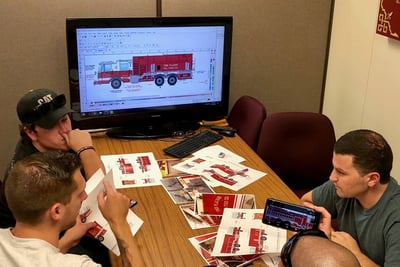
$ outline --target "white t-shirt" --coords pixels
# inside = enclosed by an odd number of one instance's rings
[[[31,238],[20,238],[16,237],[11,233],[10,228],[6,229],[0,229],[0,258],[1,266],[11,266],[15,267],[19,266],[40,267],[64,267],[62,266],[69,267],[101,267],[101,265],[95,263],[87,255],[64,254],[60,252],[58,248],[43,240]]]

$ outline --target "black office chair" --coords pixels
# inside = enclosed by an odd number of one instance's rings
[[[320,113],[304,112],[282,112],[272,114],[267,117],[263,123],[256,152],[279,177],[300,197],[305,193],[317,186],[328,180],[332,169],[332,162],[333,148],[336,140],[333,125],[328,117]]]
[[[260,132],[262,124],[267,114],[266,110],[264,106],[261,102],[254,98],[250,96],[244,95],[239,98],[235,103],[230,112],[227,118],[227,121],[230,126],[236,128],[238,131],[238,135],[254,150],[256,150],[258,142]]]

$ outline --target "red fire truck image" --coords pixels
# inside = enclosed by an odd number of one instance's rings
[[[140,166],[139,167],[142,171],[143,172],[147,172],[148,170],[148,166],[152,164],[151,163],[150,160],[148,156],[139,156],[137,159],[137,164],[138,162]]]
[[[193,55],[191,54],[174,54],[170,55],[133,56],[131,60],[123,60],[100,62],[97,74],[97,78],[94,82],[95,85],[110,83],[111,87],[118,90],[124,82],[136,83],[148,81],[154,81],[156,85],[161,87],[166,80],[169,85],[175,85],[178,80],[192,79]]]
[[[89,207],[86,211],[80,214],[80,218],[82,223],[85,223],[87,220],[87,218],[92,212],[90,208]]]
[[[267,240],[267,235],[263,229],[252,228],[250,229],[249,246],[254,247],[251,249],[255,249],[251,252],[256,254],[260,253],[264,253],[263,246],[264,241]]]
[[[241,227],[233,227],[230,229],[232,233],[225,234],[224,240],[223,243],[221,250],[222,253],[235,253],[240,250],[239,237],[240,237]]]
[[[124,174],[132,174],[134,173],[134,169],[131,163],[129,163],[126,159],[122,158],[119,158],[118,161],[120,165],[119,167],[123,175]]]
[[[287,229],[292,228],[296,231],[307,228],[308,229],[313,228],[312,216],[308,216],[307,214],[302,213],[293,211],[282,207],[276,206],[271,205],[267,210],[265,217],[265,220],[273,223],[278,226],[283,225],[283,227]]]
[[[99,240],[100,242],[104,241],[104,236],[107,231],[105,228],[104,228],[99,224],[95,221],[94,220],[95,226],[89,229],[87,233],[92,237]]]
[[[209,170],[205,169],[204,172],[206,172],[210,173],[210,176],[215,179],[219,181],[229,185],[233,185],[237,183],[237,181],[233,180],[230,176],[226,177],[223,176],[217,173],[215,170],[211,169]]]
[[[107,230],[105,229],[99,224],[95,221],[94,220],[95,226],[89,229],[87,233],[88,234],[92,237],[97,239],[102,242],[103,240],[104,242],[104,236]],[[80,214],[80,218],[82,223],[84,223],[86,222],[88,217],[92,212],[92,211],[89,207],[86,211]]]

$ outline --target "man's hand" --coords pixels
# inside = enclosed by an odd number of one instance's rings
[[[104,181],[105,191],[100,191],[97,196],[98,204],[99,208],[102,213],[104,217],[110,224],[114,223],[118,223],[118,221],[126,221],[127,216],[130,203],[129,198],[123,194],[118,192],[114,190],[108,181]]]
[[[309,202],[303,202],[304,206],[308,207],[313,209],[321,214],[319,224],[319,229],[325,233],[330,240],[331,238],[331,233],[332,229],[331,222],[331,216],[329,212],[323,207],[319,206],[317,206]]]
[[[104,174],[106,170],[104,165],[99,156],[94,149],[90,148],[82,151],[79,155],[82,161],[83,170],[84,170],[86,179],[90,179],[95,172],[100,168]],[[74,129],[67,133],[62,135],[65,139],[69,148],[76,152],[83,148],[88,147],[92,147],[92,139],[90,133],[87,131],[83,131],[78,129]]]
[[[95,227],[95,223],[93,222],[82,223],[79,214],[76,219],[76,224],[72,227],[68,229],[59,241],[59,248],[62,253],[66,253],[69,249],[77,245],[82,237],[85,235],[88,230],[94,227]]]
[[[67,133],[68,134],[63,134],[63,136],[67,143],[68,147],[76,152],[77,151],[81,148],[87,146],[92,146],[92,141],[91,136],[89,132],[77,129],[74,129]]]
[[[97,198],[99,208],[105,218],[109,223],[111,229],[115,235],[121,253],[120,257],[124,266],[129,266],[142,267],[146,266],[143,260],[141,253],[140,248],[132,234],[130,227],[126,219],[128,213],[130,201],[128,197],[114,190],[108,181],[104,181],[105,191],[99,191]]]

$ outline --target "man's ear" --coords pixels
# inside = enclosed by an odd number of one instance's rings
[[[50,217],[55,221],[59,221],[63,218],[65,211],[65,207],[60,203],[54,203],[49,210]]]
[[[375,186],[375,185],[380,183],[380,174],[377,172],[372,172],[367,175],[368,177],[368,182],[367,182],[369,187],[371,187]]]
[[[25,126],[24,125],[23,130],[28,136],[32,141],[37,141],[37,134],[35,130],[33,129],[29,129],[31,128]]]

